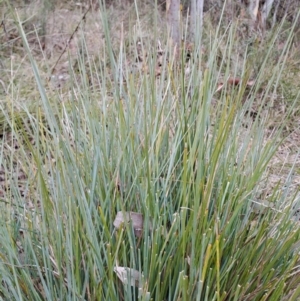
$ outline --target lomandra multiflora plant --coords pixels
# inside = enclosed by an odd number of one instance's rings
[[[1,107],[1,125],[2,133],[1,164],[7,178],[6,188],[1,196],[0,251],[1,298],[5,300],[238,300],[298,300],[300,295],[299,282],[299,227],[291,218],[291,207],[297,198],[284,193],[289,187],[289,181],[277,185],[266,200],[261,192],[268,189],[268,167],[275,152],[280,144],[285,122],[289,119],[289,111],[296,103],[292,103],[277,128],[270,132],[267,127],[268,118],[267,93],[259,97],[258,118],[250,119],[251,108],[256,102],[266,73],[272,74],[264,87],[265,91],[274,91],[278,88],[293,34],[288,36],[285,47],[275,64],[270,64],[276,33],[265,46],[265,56],[254,83],[248,86],[250,74],[247,54],[235,61],[234,46],[237,41],[234,24],[223,33],[221,28],[202,42],[210,51],[193,53],[188,75],[186,74],[184,50],[177,61],[172,60],[173,50],[166,47],[160,77],[155,77],[156,51],[145,42],[143,46],[148,53],[147,60],[148,72],[132,71],[126,61],[129,57],[128,43],[136,40],[136,31],[130,28],[115,45],[110,31],[109,12],[102,6],[100,12],[105,40],[104,63],[99,66],[96,59],[88,55],[78,57],[78,69],[73,71],[70,65],[70,82],[64,93],[49,89],[42,77],[20,22],[19,28],[36,81],[27,84],[40,95],[39,102],[28,105],[12,91],[7,96],[11,103]],[[24,171],[25,195],[18,192],[19,180],[10,172],[13,168]],[[228,85],[230,77],[242,79],[237,86]],[[137,10],[135,28],[144,26]],[[219,45],[224,45],[221,63],[217,58]],[[88,53],[83,35],[82,52]],[[12,140],[18,144],[18,148],[10,147]],[[93,78],[87,81],[87,74],[94,74]],[[27,202],[29,196],[31,207]]]

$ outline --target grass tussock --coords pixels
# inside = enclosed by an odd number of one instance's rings
[[[117,44],[110,27],[109,12],[104,9],[99,14],[106,46],[100,56],[89,54],[88,39],[82,34],[75,66],[70,55],[69,78],[64,87],[56,90],[45,82],[37,60],[32,53],[23,28],[19,22],[20,35],[32,69],[27,83],[38,101],[25,101],[12,87],[18,87],[18,82],[6,87],[6,100],[1,102],[0,191],[1,220],[0,225],[0,296],[5,300],[232,300],[296,300],[300,297],[299,282],[299,227],[293,218],[293,210],[299,201],[293,183],[297,170],[295,164],[290,164],[283,180],[270,188],[270,177],[276,168],[272,164],[297,111],[298,96],[293,95],[282,114],[273,115],[279,100],[273,96],[284,86],[283,76],[290,57],[292,34],[288,35],[280,55],[273,51],[276,44],[276,34],[266,40],[263,49],[253,47],[242,53],[238,51],[241,44],[235,23],[224,31],[220,26],[213,35],[203,34],[203,48],[192,51],[188,63],[186,57],[188,50],[183,47],[181,56],[177,61],[167,40],[162,36],[160,54],[150,38],[138,36],[141,22],[137,7],[134,26],[129,25]],[[240,78],[239,86],[230,85],[229,77]],[[141,52],[143,59],[140,67],[132,68]]]

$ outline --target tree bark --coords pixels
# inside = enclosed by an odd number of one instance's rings
[[[191,0],[190,15],[190,37],[192,40],[196,45],[200,42],[201,38],[202,29],[203,23],[203,8],[204,0]]]
[[[270,12],[273,4],[274,2],[274,0],[266,0],[262,8],[261,13],[261,20],[264,31],[266,28],[266,22]]]
[[[172,40],[173,45],[177,47],[178,48],[180,44],[181,37],[180,30],[180,0],[167,0],[167,17],[169,30],[170,36]]]

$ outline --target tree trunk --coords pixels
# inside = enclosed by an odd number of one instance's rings
[[[180,0],[167,0],[167,12],[168,28],[173,45],[178,48],[180,44],[181,37],[180,30]]]
[[[261,13],[261,20],[263,28],[264,31],[266,28],[266,22],[272,7],[274,0],[266,0],[262,8]]]
[[[258,16],[259,8],[259,0],[250,0],[248,6],[248,10],[252,20],[253,24],[253,26],[256,24]]]
[[[203,24],[203,8],[204,0],[191,0],[190,13],[190,36],[191,40],[196,44],[194,45],[198,45],[201,39],[202,28]]]

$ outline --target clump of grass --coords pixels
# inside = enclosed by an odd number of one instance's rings
[[[260,76],[245,100],[246,82],[233,89],[225,84],[220,94],[215,93],[219,80],[218,69],[226,70],[227,75],[238,68],[227,61],[217,68],[216,63],[218,37],[213,41],[205,69],[201,52],[194,54],[188,77],[185,73],[183,55],[180,69],[172,59],[172,50],[167,49],[170,59],[163,59],[161,77],[155,78],[155,51],[149,48],[148,72],[131,73],[124,61],[126,57],[125,44],[122,39],[118,52],[107,43],[107,56],[110,64],[102,64],[94,81],[99,81],[96,92],[92,91],[86,79],[86,65],[92,66],[93,61],[79,61],[80,82],[73,81],[67,101],[55,104],[50,100],[21,29],[41,98],[41,110],[33,112],[25,106],[21,115],[7,114],[4,118],[20,145],[22,156],[10,154],[1,149],[1,164],[7,166],[4,158],[10,158],[12,167],[15,160],[29,163],[27,174],[34,173],[34,182],[29,176],[26,184],[36,192],[32,196],[33,207],[29,207],[16,187],[18,183],[11,181],[10,192],[3,195],[2,206],[3,218],[1,224],[0,262],[1,298],[13,300],[275,300],[297,300],[300,294],[298,286],[299,273],[298,228],[290,219],[290,208],[294,200],[283,196],[279,186],[267,203],[258,197],[268,164],[278,146],[281,127],[271,136],[266,135],[267,117],[250,120],[249,115],[260,84]],[[132,221],[115,228],[114,221],[119,211],[141,213],[143,224],[137,236]],[[268,81],[268,88],[277,88],[284,52],[274,69],[278,73]],[[230,58],[235,29],[229,31],[225,51]],[[30,131],[20,125],[17,132],[14,126],[19,116],[26,116]],[[248,77],[246,55],[239,63],[240,77]],[[104,9],[102,15],[106,38],[110,40]],[[261,72],[265,69],[270,53],[265,58]],[[34,145],[28,138],[34,136]]]

